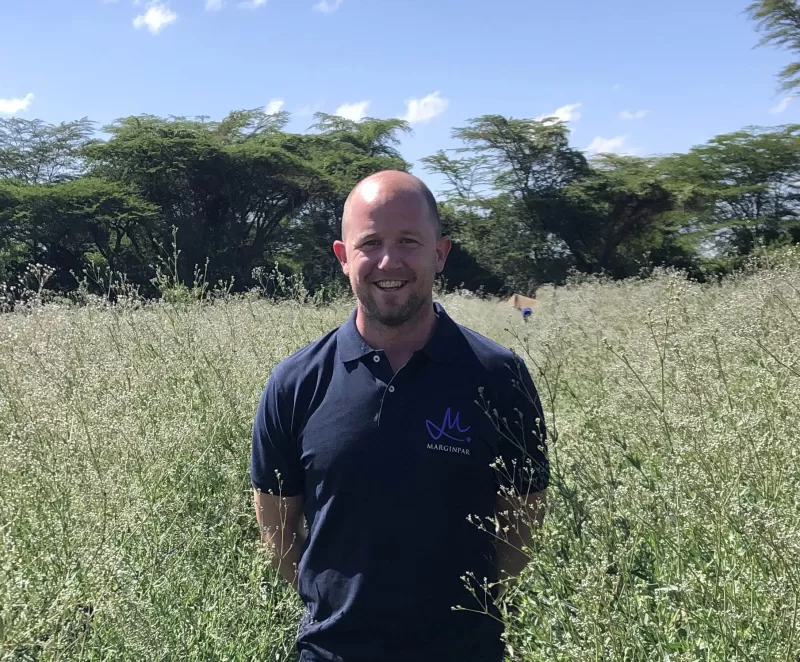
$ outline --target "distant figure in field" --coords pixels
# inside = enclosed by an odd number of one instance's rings
[[[505,302],[521,311],[522,317],[525,322],[529,321],[533,314],[533,309],[536,304],[536,300],[526,296],[518,294],[514,294]]]
[[[515,508],[502,489],[519,494],[529,520],[541,524],[549,477],[544,420],[539,397],[524,363],[512,352],[454,321],[433,297],[434,282],[443,269],[452,245],[443,234],[434,196],[420,180],[404,172],[384,171],[363,179],[349,194],[344,209],[340,238],[332,247],[358,301],[347,321],[280,362],[269,377],[258,404],[253,430],[250,472],[261,538],[281,575],[296,588],[306,608],[296,639],[301,662],[503,662],[504,650],[498,577],[512,583],[528,562],[519,549],[532,544],[532,530],[506,514]],[[508,540],[500,543],[468,517],[484,522],[495,515],[508,530]],[[502,434],[479,405],[481,395],[502,419],[507,418],[510,434]],[[513,438],[522,414],[525,434]],[[503,472],[491,466],[498,458],[506,465]]]

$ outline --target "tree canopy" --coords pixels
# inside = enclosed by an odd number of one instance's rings
[[[209,282],[231,282],[234,289],[252,286],[260,270],[278,268],[301,276],[311,291],[342,277],[330,246],[339,235],[344,200],[359,179],[383,169],[413,170],[400,151],[400,140],[411,128],[400,119],[367,118],[358,122],[319,112],[307,133],[287,132],[288,112],[268,116],[263,110],[237,110],[221,120],[144,115],[122,118],[103,129],[102,139],[88,118],[52,126],[39,120],[0,120],[0,282],[22,278],[31,264],[46,264],[54,269],[54,282],[65,291],[77,285],[76,277],[89,268],[122,275],[151,294],[158,264],[176,254],[175,279],[189,286],[200,267]],[[765,244],[799,241],[798,176],[800,169],[800,126],[751,127],[715,137],[685,153],[656,158],[609,154],[590,156],[571,146],[568,126],[555,118],[527,119],[484,114],[451,131],[458,146],[421,159],[422,169],[442,183],[438,198],[444,227],[455,243],[444,276],[450,286],[501,294],[514,291],[531,294],[543,283],[562,283],[573,271],[624,278],[664,266],[678,267],[701,280]]]
[[[800,7],[796,0],[757,0],[748,5],[747,12],[750,18],[756,22],[758,30],[763,34],[760,45],[774,45],[789,51],[796,57],[800,54]],[[785,91],[793,91],[800,87],[800,61],[795,61],[786,65],[780,72],[778,76],[781,89]]]

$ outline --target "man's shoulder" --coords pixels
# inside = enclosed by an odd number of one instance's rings
[[[509,348],[473,329],[456,322],[458,331],[469,349],[470,354],[474,357],[489,374],[495,375],[508,376],[508,370],[524,363],[518,355]]]
[[[291,353],[277,363],[268,378],[278,387],[290,391],[310,378],[317,379],[321,371],[331,367],[336,354],[336,338],[339,326]]]

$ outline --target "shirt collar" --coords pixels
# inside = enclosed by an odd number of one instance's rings
[[[347,362],[357,360],[375,351],[374,349],[367,344],[357,329],[356,324],[356,318],[357,308],[354,308],[346,322],[340,326],[336,333],[337,337],[337,346],[340,357],[342,361]]]
[[[440,362],[447,362],[457,359],[461,336],[456,322],[452,320],[439,302],[434,302],[434,307],[438,320],[432,336],[421,352],[433,360]],[[372,347],[363,339],[356,326],[356,318],[357,308],[354,308],[346,322],[340,326],[336,333],[339,356],[344,363],[360,359],[367,355],[380,351]]]

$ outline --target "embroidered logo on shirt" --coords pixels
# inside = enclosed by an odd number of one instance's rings
[[[440,426],[429,420],[426,420],[426,425],[429,435],[434,441],[438,441],[444,437],[453,441],[460,442],[471,442],[470,436],[462,437],[470,430],[470,426],[461,427],[459,419],[460,413],[456,412],[454,418],[451,412],[451,408],[448,408],[445,413],[444,418]],[[461,436],[456,436],[456,433]]]

